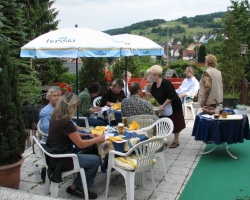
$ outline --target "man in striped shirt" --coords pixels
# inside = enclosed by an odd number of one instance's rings
[[[122,116],[127,117],[133,116],[136,115],[153,115],[155,114],[153,105],[149,102],[146,100],[142,98],[143,93],[139,82],[135,82],[131,84],[129,88],[130,92],[130,97],[123,99],[121,107]]]

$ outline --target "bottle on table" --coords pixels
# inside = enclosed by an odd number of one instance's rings
[[[40,169],[38,165],[36,165],[35,168],[35,173],[34,171],[36,179],[37,182],[41,182],[42,181],[41,178],[41,174]]]
[[[218,119],[220,114],[220,106],[216,106],[214,117],[216,119]]]

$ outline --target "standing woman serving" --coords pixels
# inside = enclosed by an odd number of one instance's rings
[[[53,154],[53,150],[55,153],[60,150],[60,153],[73,153],[73,144],[80,148],[85,148],[90,146],[98,142],[103,142],[105,139],[104,135],[100,136],[96,135],[92,135],[90,140],[84,140],[80,137],[79,133],[76,132],[76,128],[71,120],[73,115],[77,108],[79,102],[79,98],[72,92],[68,92],[61,96],[53,113],[51,117],[51,120],[49,128],[49,134],[46,146],[50,148]],[[79,162],[81,168],[84,168],[86,176],[87,186],[89,190],[92,186],[100,163],[100,157],[96,155],[92,154],[76,154],[78,158]],[[73,169],[73,162],[71,158],[64,158],[62,163],[59,164],[59,162],[50,158],[48,163],[49,169],[56,170],[58,165],[62,165],[59,168],[61,172],[66,171]],[[67,188],[66,192],[73,195],[84,198],[83,188],[80,174],[78,172],[76,179],[74,180],[72,185]],[[97,195],[89,191],[89,199],[96,199]]]
[[[171,119],[173,121],[174,127],[173,134],[174,132],[174,140],[170,146],[168,147],[171,148],[175,148],[179,146],[179,132],[183,129],[185,128],[185,124],[181,101],[174,88],[171,82],[167,80],[162,78],[162,67],[158,65],[153,65],[153,66],[149,68],[148,72],[150,77],[154,83],[153,84],[150,93],[157,101],[160,105],[159,107],[161,112],[161,117],[167,117]]]

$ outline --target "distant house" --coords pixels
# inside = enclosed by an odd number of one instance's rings
[[[183,55],[182,59],[185,60],[192,60],[196,55],[196,54],[195,50],[183,50],[182,53],[182,57]]]
[[[76,59],[74,58],[66,58],[64,65],[69,68],[69,73],[74,74],[76,74]],[[82,66],[82,61],[79,57],[78,59],[78,70],[80,70]]]
[[[172,49],[170,51],[170,55],[173,57],[178,57],[180,55],[179,50],[181,48],[181,44],[176,44],[178,45],[173,45]]]

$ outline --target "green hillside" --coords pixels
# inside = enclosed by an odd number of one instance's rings
[[[201,34],[210,33],[208,32],[213,32],[213,28],[204,28],[200,26],[195,27],[193,28],[189,28],[187,24],[184,24],[180,21],[168,21],[168,22],[160,24],[159,28],[160,27],[164,28],[168,27],[173,28],[178,25],[179,25],[184,28],[185,28],[186,32],[177,34],[179,33],[174,34],[174,37],[177,38],[183,38],[184,34],[187,37],[192,37]],[[141,35],[146,37],[158,43],[161,42],[163,42],[167,40],[167,37],[165,36],[159,36],[159,34],[157,33],[151,33],[152,28],[149,28],[145,30],[139,29],[131,31],[131,34]],[[217,21],[220,21],[218,20],[220,19],[216,18]]]
[[[180,38],[182,40],[184,36],[187,38],[195,36],[202,34],[207,34],[211,33],[216,32],[222,28],[221,20],[223,16],[224,16],[226,12],[218,12],[214,13],[201,15],[197,15],[194,17],[189,17],[182,16],[184,17],[174,20],[170,21],[166,21],[163,19],[157,19],[144,21],[135,23],[129,26],[123,28],[111,29],[103,32],[113,35],[125,33],[129,33],[144,36],[158,43],[163,42],[167,40],[167,29],[169,32],[169,37],[174,37],[176,39]],[[166,28],[169,27],[169,29]]]

